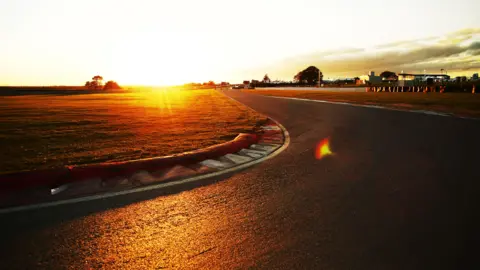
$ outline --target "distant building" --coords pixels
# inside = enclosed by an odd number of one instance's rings
[[[244,79],[243,84],[244,88],[247,89],[251,88],[252,86],[253,85],[249,82],[251,81],[245,80]]]
[[[382,81],[382,77],[380,76],[376,76],[374,71],[369,71],[371,72],[367,75],[360,76],[360,80],[364,82],[365,83],[374,84],[381,83]]]
[[[392,82],[397,82],[398,80],[398,76],[394,75],[394,76],[387,77],[383,77],[382,80],[383,82],[394,83]]]
[[[423,83],[431,81],[431,82],[435,82],[448,81],[451,77],[445,74],[415,74],[401,73],[399,74],[398,75],[398,86],[412,86],[419,83]]]
[[[467,81],[467,77],[465,76],[457,76],[455,79],[456,82],[458,83],[462,82],[466,82]]]

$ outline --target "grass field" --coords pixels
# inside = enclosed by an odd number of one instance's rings
[[[462,93],[421,93],[375,92],[364,93],[360,92],[332,92],[308,90],[243,90],[253,94],[311,99],[353,103],[359,104],[380,105],[402,109],[413,109],[452,113],[456,115],[480,118],[480,94]]]
[[[264,118],[251,110],[213,90],[159,90],[137,92],[121,93],[58,95],[53,94],[39,95],[0,96],[0,173],[24,170],[59,167],[66,165],[119,161],[168,155],[205,147],[230,140],[241,132],[251,132]]]

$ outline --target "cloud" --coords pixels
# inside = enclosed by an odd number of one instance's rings
[[[443,37],[433,36],[428,37],[410,40],[405,40],[384,44],[379,45],[374,48],[381,49],[385,49],[412,48],[421,47],[425,45],[425,43],[435,43],[439,45],[459,44],[460,43],[469,40],[478,35],[480,35],[480,28],[469,28],[449,33]]]
[[[342,56],[346,57],[361,53],[364,53],[366,50],[363,48],[342,48],[340,49],[331,50],[327,51],[323,51],[312,53],[287,58],[281,61],[282,62],[286,64],[298,63],[302,63],[303,64],[306,60],[317,61],[322,60],[322,59],[334,56],[337,57],[342,57]]]
[[[423,38],[412,40],[407,40],[392,42],[393,43],[382,44],[375,47],[375,48],[379,49],[383,49],[402,48],[411,48],[419,46],[424,42],[429,41],[433,41],[438,38],[436,37],[426,37],[428,38]]]
[[[480,28],[466,28],[468,29],[463,29],[450,33],[445,36],[449,37],[453,37],[466,36],[470,36],[478,34],[480,34]]]
[[[370,51],[359,48],[354,48],[315,53],[288,58],[280,63],[270,67],[282,77],[287,76],[291,77],[298,71],[310,65],[315,65],[321,69],[327,76],[346,75],[354,76],[365,74],[370,70],[374,70],[381,71],[386,70],[412,72],[420,72],[425,69],[430,70],[436,70],[445,69],[453,71],[471,70],[480,69],[480,28],[476,29],[465,29],[451,33],[442,37],[431,37],[407,41],[401,41],[377,46],[374,51]],[[420,44],[428,40],[429,44]]]

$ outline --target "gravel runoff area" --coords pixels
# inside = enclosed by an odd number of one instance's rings
[[[231,140],[243,132],[252,132],[267,119],[263,116],[213,90],[180,90],[150,89],[122,93],[70,94],[51,94],[27,95],[5,96],[0,91],[0,139],[3,148],[0,154],[0,174],[17,171],[50,168],[73,165],[121,161],[169,155],[206,147]]]
[[[380,105],[393,108],[411,110],[426,110],[453,114],[459,116],[480,118],[480,95],[468,93],[431,93],[373,92],[335,92],[308,90],[242,90],[249,93],[270,96],[300,98],[318,100],[323,100],[335,102],[345,102],[358,104],[375,105]]]

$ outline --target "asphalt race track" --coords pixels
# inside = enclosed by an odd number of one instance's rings
[[[252,268],[279,269],[478,269],[479,229],[478,219],[480,202],[480,121],[394,111],[264,97],[230,91],[228,95],[283,124],[291,135],[290,147],[276,157],[242,172],[198,184],[34,211],[0,216],[0,269],[118,269],[207,268],[236,269]],[[314,152],[317,142],[329,137],[333,154],[317,161]]]

